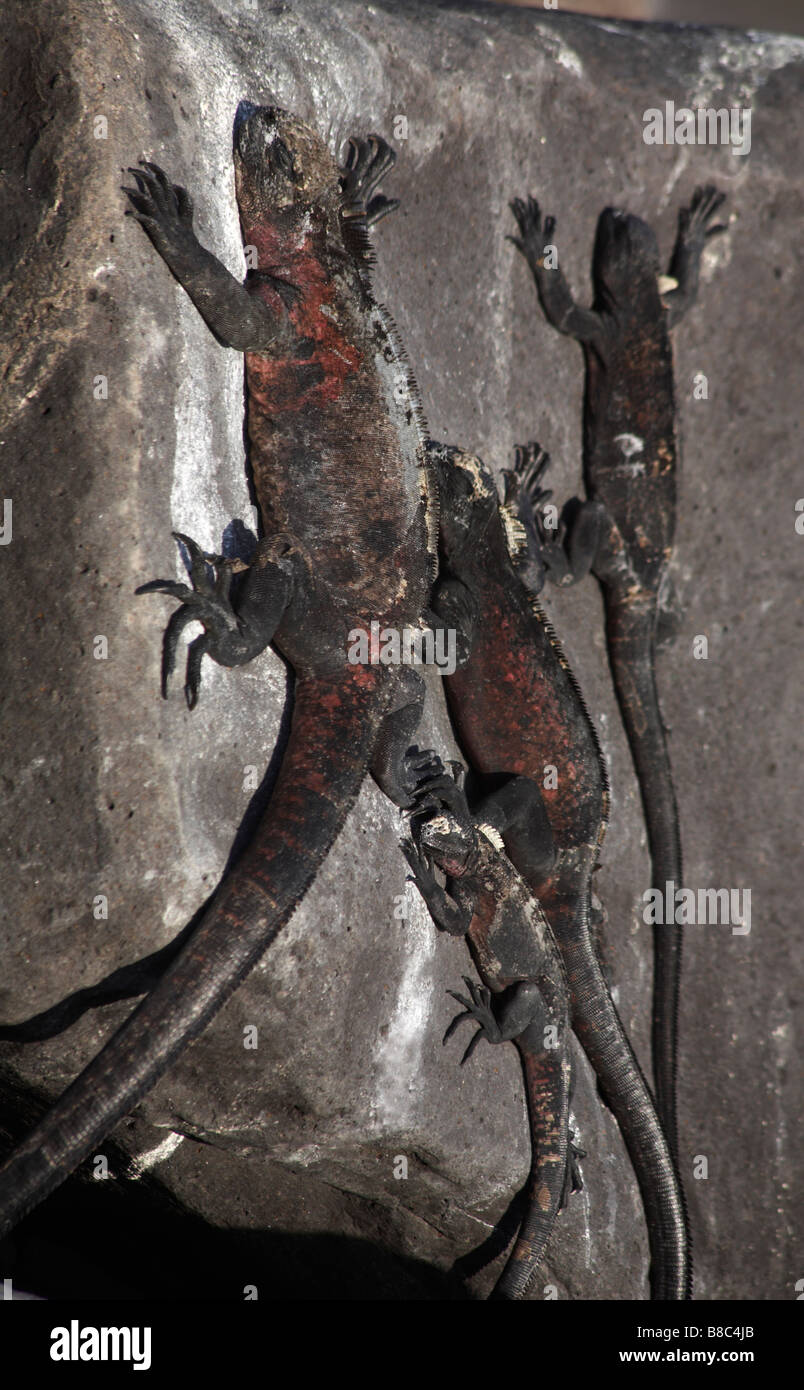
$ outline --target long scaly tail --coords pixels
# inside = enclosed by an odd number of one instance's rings
[[[516,1041],[523,1067],[531,1135],[532,1159],[527,1188],[525,1215],[513,1249],[491,1295],[490,1300],[517,1300],[524,1296],[541,1259],[562,1202],[569,1160],[569,1112],[571,1085],[571,1064],[567,1049],[567,1030],[562,1049],[545,1049],[542,1030],[531,1027]]]
[[[667,882],[677,889],[683,885],[679,823],[672,774],[654,676],[655,600],[645,604],[624,605],[620,602],[607,605],[607,637],[614,683],[642,795],[652,867],[652,886],[661,892],[663,902]],[[678,1144],[676,1102],[679,998],[683,929],[673,921],[654,925],[654,964],[652,1048],[657,1107],[673,1157],[678,1163]]]
[[[589,910],[587,902],[564,916],[559,910],[547,913],[563,956],[573,996],[572,1025],[599,1080],[604,1096],[616,1119],[629,1152],[645,1207],[651,1254],[651,1284],[653,1300],[682,1301],[691,1298],[691,1257],[686,1208],[674,1161],[647,1084],[626,1035],[599,966],[589,931]]]

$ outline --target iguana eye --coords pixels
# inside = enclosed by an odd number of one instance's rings
[[[294,172],[294,164],[292,156],[287,147],[281,139],[276,139],[272,146],[272,158],[279,170],[283,173],[289,176],[293,176]]]

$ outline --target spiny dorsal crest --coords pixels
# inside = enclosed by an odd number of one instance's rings
[[[527,535],[523,525],[512,509],[512,508],[502,502],[499,506],[499,512],[503,527],[506,545],[512,562],[516,563],[527,549]]]
[[[495,827],[487,823],[482,823],[477,826],[478,831],[499,851],[504,851],[504,844],[502,836]]]

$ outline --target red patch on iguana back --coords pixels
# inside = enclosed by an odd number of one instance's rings
[[[296,293],[288,309],[288,316],[300,342],[312,343],[312,350],[304,357],[293,351],[284,357],[266,357],[256,353],[246,353],[246,366],[250,396],[270,415],[295,414],[332,404],[341,396],[346,382],[361,366],[360,351],[345,336],[337,321],[336,290],[326,268],[314,251],[310,233],[292,251],[281,244],[271,228],[261,228],[243,236],[246,243],[255,246],[260,267],[292,286]],[[269,281],[256,282],[253,292],[275,311],[281,311],[282,300]]]

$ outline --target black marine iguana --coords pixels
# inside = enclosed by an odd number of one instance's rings
[[[556,583],[569,583],[593,569],[605,591],[608,648],[616,692],[640,785],[652,863],[652,884],[663,892],[668,881],[681,886],[682,868],[677,806],[655,679],[657,628],[675,529],[677,455],[671,329],[696,299],[701,255],[706,240],[726,228],[708,225],[726,197],[709,186],[697,190],[689,208],[682,209],[667,281],[659,280],[659,250],[653,230],[638,217],[607,207],[599,217],[592,263],[594,298],[591,310],[575,304],[559,265],[549,268],[548,247],[555,256],[553,217],[542,218],[534,198],[511,202],[521,236],[511,239],[523,253],[533,273],[542,309],[552,326],[583,343],[586,365],[584,424],[584,472],[588,501],[569,505],[568,559],[557,545],[548,548],[548,576]],[[678,1009],[682,929],[674,923],[654,926],[653,1066],[658,1110],[674,1157],[678,1156],[676,1101]]]
[[[395,156],[378,137],[353,143],[346,168],[340,171],[321,139],[298,119],[280,110],[242,103],[235,126],[234,155],[237,195],[244,243],[257,248],[259,266],[242,285],[198,242],[193,232],[191,198],[152,163],[132,171],[137,187],[127,190],[137,220],[220,342],[245,353],[250,460],[263,531],[236,610],[227,597],[236,564],[203,554],[190,540],[193,589],[167,581],[148,585],[183,600],[165,634],[163,680],[169,675],[179,630],[193,618],[206,629],[188,648],[186,694],[195,703],[203,654],[230,667],[248,661],[273,641],[296,672],[293,722],[279,777],[252,843],[217,892],[196,927],[154,989],[0,1168],[0,1235],[60,1183],[150,1088],[231,995],[297,906],[333,843],[369,769],[398,805],[410,804],[402,757],[418,722],[422,682],[410,668],[349,663],[349,633],[379,620],[382,627],[416,627],[427,602],[436,562],[427,542],[433,525],[422,429],[415,389],[388,317],[371,296],[365,224],[390,206],[382,197],[365,202]]]
[[[516,470],[507,474],[506,504],[500,507],[493,477],[480,460],[457,449],[430,445],[441,498],[440,545],[441,578],[434,599],[435,610],[471,644],[471,658],[443,681],[460,750],[478,784],[471,803],[475,818],[501,834],[507,854],[539,902],[562,953],[570,990],[571,1021],[621,1130],[633,1164],[645,1206],[650,1244],[652,1297],[682,1301],[690,1292],[689,1247],[683,1199],[671,1156],[649,1090],[629,1044],[602,973],[590,933],[590,891],[607,819],[608,793],[605,768],[595,731],[555,634],[539,604],[514,567],[511,555],[529,557],[529,578],[539,584],[539,560],[542,544],[526,493],[546,462],[537,445],[518,451]]]
[[[422,779],[410,817],[412,837],[401,844],[419,889],[437,926],[453,935],[466,935],[483,985],[463,977],[469,995],[449,992],[465,1008],[446,1029],[445,1043],[460,1022],[471,1018],[480,1025],[461,1059],[465,1062],[482,1037],[494,1044],[514,1041],[522,1061],[531,1138],[531,1167],[527,1185],[525,1213],[516,1243],[489,1298],[511,1300],[523,1297],[539,1263],[557,1215],[569,1192],[581,1187],[569,1123],[572,1080],[567,980],[562,958],[548,922],[528,886],[503,852],[495,830],[472,819],[465,796],[434,754],[424,754],[415,762]],[[446,888],[441,888],[432,871],[435,864],[448,876]]]

